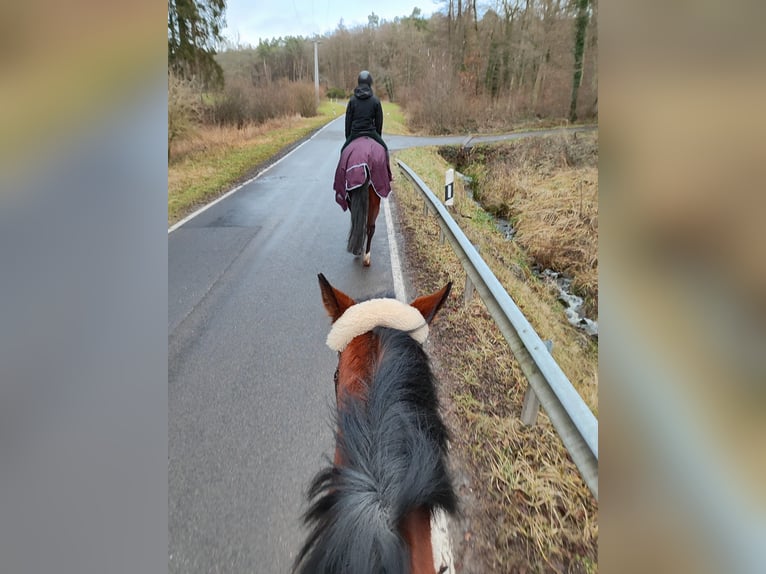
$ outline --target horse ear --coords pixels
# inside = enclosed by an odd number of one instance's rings
[[[328,314],[334,323],[350,306],[356,304],[353,299],[341,291],[333,287],[321,272],[318,276],[321,293],[324,306]]]
[[[419,310],[429,325],[434,318],[436,314],[444,304],[451,290],[452,282],[448,282],[441,290],[430,295],[423,296],[416,299],[410,305]]]

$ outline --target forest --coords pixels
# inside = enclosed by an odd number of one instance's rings
[[[314,41],[318,42],[319,96],[341,99],[349,97],[360,69],[370,70],[377,95],[404,107],[412,130],[436,134],[504,130],[524,123],[594,121],[598,114],[598,0],[500,0],[481,8],[474,0],[448,0],[429,18],[423,17],[418,7],[411,14],[388,21],[371,12],[366,25],[349,28],[341,20],[333,32],[317,38],[285,37],[262,40],[256,47],[220,39],[213,72],[207,59],[197,68],[176,64],[169,48],[169,62],[177,94],[188,90],[209,94],[193,107],[198,122],[242,125],[288,114],[312,115],[317,108],[314,93]]]

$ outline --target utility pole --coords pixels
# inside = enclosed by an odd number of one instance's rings
[[[318,106],[319,104],[319,85],[318,62],[318,46],[321,42],[317,40],[313,40],[314,48],[314,73],[315,93],[315,97]]]

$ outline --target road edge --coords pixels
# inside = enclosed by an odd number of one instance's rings
[[[254,176],[249,178],[243,182],[238,184],[227,192],[201,207],[195,211],[174,224],[168,230],[168,235],[193,219],[211,207],[224,200],[263,175],[281,162],[314,138],[331,124],[343,116],[340,116],[331,120],[302,141],[301,141],[291,149],[282,155],[280,151],[272,157],[277,159],[262,169]]]

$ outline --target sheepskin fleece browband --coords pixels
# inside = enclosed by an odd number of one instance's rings
[[[332,349],[339,352],[343,351],[352,339],[369,331],[376,327],[386,327],[408,332],[412,338],[420,343],[424,343],[428,335],[428,326],[423,316],[416,308],[394,299],[372,299],[351,306],[335,321],[325,343]]]

